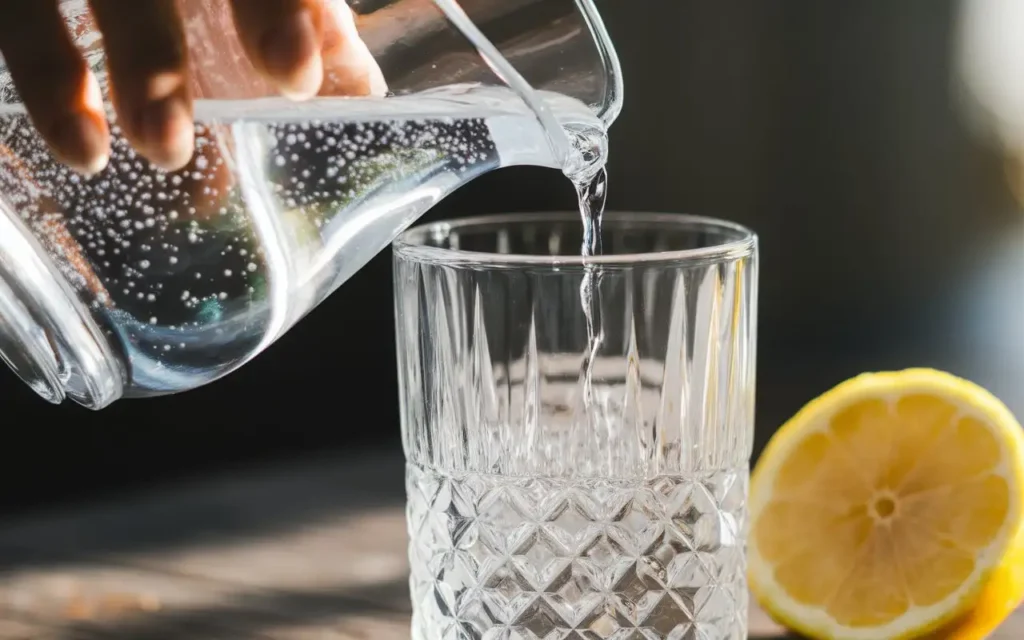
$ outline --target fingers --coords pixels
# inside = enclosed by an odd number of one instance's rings
[[[286,96],[298,100],[311,98],[319,92],[323,79],[323,62],[322,58],[324,6],[322,0],[231,0],[240,40],[253,65]]]
[[[186,166],[194,151],[193,108],[185,40],[176,0],[89,0],[95,21],[102,34],[111,81],[110,94],[125,136],[145,157],[170,171]],[[59,160],[86,174],[97,173],[109,162],[110,137],[98,84],[73,43],[58,9],[58,0],[3,0],[0,24],[0,50],[33,123]],[[381,71],[356,31],[353,15],[341,0],[230,0],[243,49],[257,70],[286,95],[295,99],[309,98],[322,91],[329,95],[381,95],[387,90]]]
[[[57,159],[79,171],[91,175],[103,169],[109,160],[109,133],[102,107],[102,96],[97,82],[71,40],[57,6],[57,0],[7,0],[3,7],[3,16],[0,20],[0,47],[15,85],[36,128],[52,149]]]
[[[93,15],[103,35],[111,82],[111,97],[125,136],[145,156],[155,164],[169,170],[176,170],[187,164],[193,153],[194,135],[191,88],[188,76],[188,63],[185,39],[175,0],[89,0]]]
[[[360,37],[356,27],[355,14],[343,3],[332,3],[326,9],[324,24],[324,40],[322,53],[324,61],[325,73],[321,94],[333,96],[370,96],[383,97],[387,91],[387,87],[382,71],[365,43]]]

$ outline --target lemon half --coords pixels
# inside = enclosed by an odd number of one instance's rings
[[[1024,543],[1024,431],[1004,405],[984,389],[946,373],[923,368],[889,373],[866,374],[845,382],[810,403],[777,432],[762,455],[751,479],[749,575],[753,594],[775,619],[795,630],[815,638],[842,640],[893,640],[918,637],[968,619],[973,608]],[[1004,589],[997,588],[994,598],[1013,599]]]

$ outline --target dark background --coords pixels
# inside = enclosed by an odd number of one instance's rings
[[[971,378],[1000,395],[1018,415],[1024,414],[1024,215],[1008,189],[1005,155],[970,132],[953,86],[957,7],[951,0],[769,0],[638,2],[604,1],[601,9],[625,67],[626,109],[612,131],[609,208],[693,212],[734,219],[757,229],[763,246],[758,395],[758,448],[804,401],[860,371],[934,365]],[[219,383],[178,397],[120,402],[98,414],[67,404],[56,408],[43,402],[6,370],[0,371],[4,439],[0,451],[0,511],[6,515],[138,489],[198,473],[311,452],[399,447],[390,255],[382,254],[265,354]],[[516,168],[483,177],[436,207],[426,219],[506,211],[574,207],[574,192],[557,172]]]

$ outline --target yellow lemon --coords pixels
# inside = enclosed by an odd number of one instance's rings
[[[772,438],[758,463],[751,481],[749,565],[751,588],[763,607],[780,622],[813,638],[841,640],[897,640],[926,636],[970,640],[983,637],[1019,603],[1021,576],[1017,566],[1024,549],[1024,432],[1005,405],[979,386],[940,371],[915,369],[889,373],[866,374],[845,382],[807,405]]]

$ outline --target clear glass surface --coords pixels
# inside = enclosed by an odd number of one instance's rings
[[[325,51],[325,82],[318,98],[298,104],[282,99],[252,68],[237,39],[228,1],[180,0],[191,52],[196,140],[193,158],[186,168],[170,174],[153,166],[128,145],[109,106],[113,138],[110,163],[100,174],[86,179],[55,161],[30,121],[2,58],[0,70],[0,356],[43,397],[58,403],[66,397],[95,409],[121,398],[169,394],[194,388],[226,375],[265,349],[439,200],[475,177],[499,167],[524,164],[563,168],[573,161],[571,135],[604,130],[620,111],[622,82],[617,60],[592,0],[352,0],[323,0],[341,26],[357,30],[377,65],[382,81],[370,84],[369,95],[352,95],[349,61]],[[102,36],[93,23],[87,0],[59,0],[69,31],[110,102]]]
[[[672,214],[610,213],[604,217],[604,255],[583,260],[579,213],[508,216],[433,224],[408,231],[395,242],[395,302],[403,443],[406,454],[414,640],[586,638],[592,640],[657,639],[746,640],[747,596],[745,577],[746,502],[753,432],[757,279],[756,237],[747,230],[725,222]],[[600,320],[599,345],[591,355],[586,307]],[[581,289],[589,271],[596,281],[593,305],[581,305]],[[590,393],[585,383],[592,360]]]

